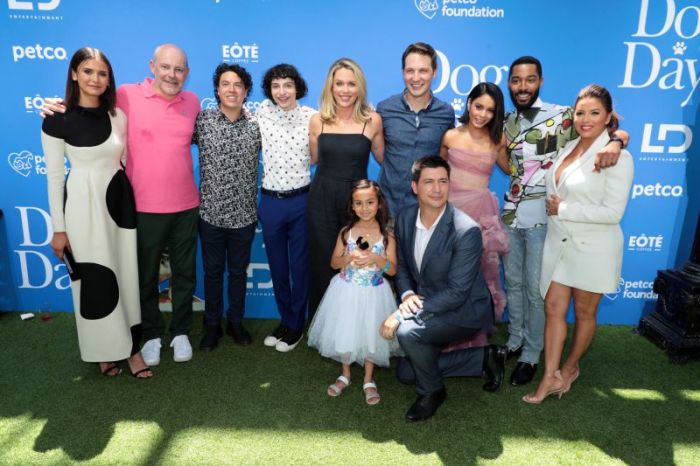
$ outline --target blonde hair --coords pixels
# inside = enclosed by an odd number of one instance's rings
[[[322,121],[328,123],[333,122],[336,118],[336,104],[333,95],[334,74],[341,69],[346,69],[352,72],[356,81],[358,95],[355,103],[352,117],[354,121],[363,123],[369,120],[371,116],[372,109],[367,100],[367,89],[366,82],[363,71],[356,62],[348,58],[342,58],[335,61],[329,69],[321,95],[319,103],[319,111]]]

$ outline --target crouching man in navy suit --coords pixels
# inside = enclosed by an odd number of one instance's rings
[[[442,348],[449,343],[463,340],[483,328],[489,328],[494,321],[490,294],[480,270],[480,260],[482,252],[482,240],[480,228],[474,220],[448,203],[450,166],[439,156],[429,156],[415,162],[412,169],[412,188],[418,198],[418,205],[404,209],[399,213],[395,225],[398,260],[396,287],[402,301],[397,311],[387,318],[379,330],[383,337],[390,339],[396,336],[414,371],[418,397],[405,416],[410,421],[425,420],[433,415],[446,398],[446,394],[438,361]]]

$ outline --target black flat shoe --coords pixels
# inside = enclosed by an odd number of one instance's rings
[[[507,355],[506,359],[509,360],[514,359],[512,358],[517,358],[521,355],[522,351],[522,346],[521,346],[514,350],[507,349]]]
[[[248,331],[244,328],[242,324],[233,324],[229,323],[227,327],[226,333],[231,336],[236,344],[242,346],[248,346],[252,344],[252,337]]]
[[[414,422],[426,420],[434,415],[439,407],[446,400],[446,392],[444,388],[427,395],[419,395],[418,397],[406,414],[406,419],[409,421]]]
[[[483,370],[489,381],[482,386],[483,390],[490,392],[494,392],[499,389],[503,381],[505,373],[505,368],[506,354],[507,350],[505,346],[494,345],[490,345],[484,348],[484,357]]]
[[[223,334],[220,326],[216,325],[206,325],[206,332],[204,336],[200,342],[199,349],[206,352],[212,351],[214,349],[218,346],[218,340]]]
[[[518,386],[527,384],[531,382],[537,370],[537,364],[532,364],[523,362],[519,362],[511,375],[510,381],[511,385]]]

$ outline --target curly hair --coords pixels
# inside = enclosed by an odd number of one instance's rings
[[[266,97],[274,102],[271,92],[271,87],[273,79],[280,79],[289,78],[294,82],[296,93],[296,99],[298,100],[306,96],[308,89],[305,81],[295,66],[289,64],[283,63],[272,67],[265,72],[261,86]]]

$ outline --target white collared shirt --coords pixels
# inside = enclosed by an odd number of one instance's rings
[[[446,204],[442,211],[435,220],[430,228],[425,227],[421,221],[420,208],[419,208],[415,224],[416,230],[414,245],[414,257],[419,271],[420,271],[425,251],[432,236],[446,210]],[[415,294],[414,290],[406,290],[401,296],[402,301],[408,294]]]

